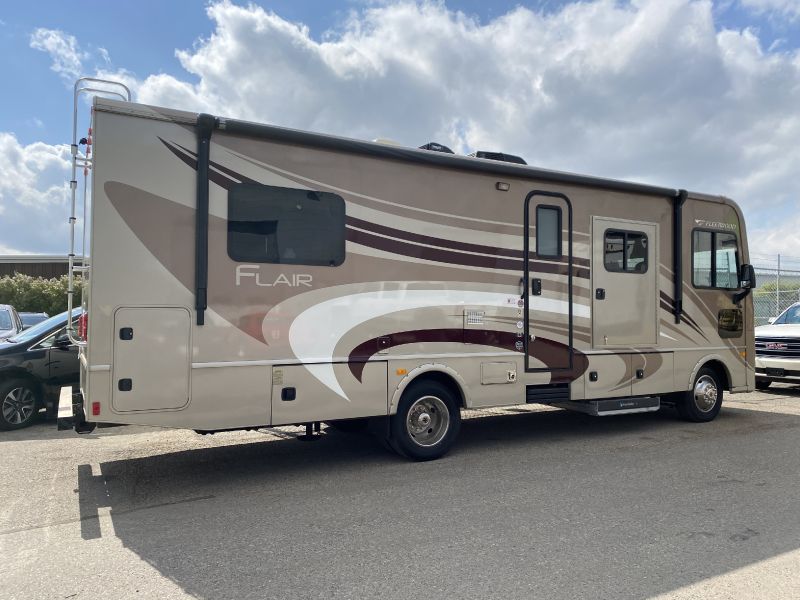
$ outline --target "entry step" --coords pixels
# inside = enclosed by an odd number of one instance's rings
[[[585,413],[594,416],[603,416],[629,414],[635,413],[654,412],[660,409],[660,397],[639,397],[637,398],[625,398],[584,401],[554,402],[553,405],[562,408]]]
[[[566,383],[562,384],[536,385],[526,385],[526,403],[532,403],[553,404],[557,402],[569,402],[570,398],[570,393],[569,384]]]

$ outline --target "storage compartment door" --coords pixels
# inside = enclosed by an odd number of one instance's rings
[[[191,350],[191,316],[188,310],[181,308],[120,308],[114,314],[114,351],[112,373],[112,405],[115,411],[172,410],[184,407],[189,401],[190,360]]]
[[[674,381],[674,364],[673,353],[654,353],[646,353],[631,355],[633,376],[632,385],[632,392],[633,396],[646,395],[655,395],[669,393],[675,390]]]
[[[345,363],[274,366],[272,370],[272,424],[277,425],[384,415],[388,414],[387,375],[387,362],[370,361],[365,363],[353,364]]]
[[[584,373],[585,399],[590,400],[610,398],[630,397],[632,389],[631,354],[598,354],[589,356],[588,370]]]

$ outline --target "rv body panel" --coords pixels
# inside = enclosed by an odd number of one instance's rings
[[[682,209],[682,314],[676,323],[672,255],[673,191],[469,159],[431,156],[439,153],[399,149],[266,127],[246,135],[226,121],[213,131],[210,144],[207,308],[203,325],[197,325],[195,260],[197,165],[196,114],[96,99],[88,346],[82,351],[82,390],[86,401],[99,403],[99,414],[87,419],[211,430],[394,414],[401,393],[415,377],[434,371],[450,378],[467,408],[526,403],[526,386],[566,385],[571,400],[668,393],[684,389],[698,362],[710,356],[726,369],[733,389],[753,387],[752,306],[749,296],[734,306],[732,289],[700,289],[693,284],[692,230],[735,231],[739,265],[748,259],[745,234],[739,208],[729,200],[691,194]],[[117,387],[124,371],[115,319],[120,310],[144,311],[158,305],[189,315],[188,330],[179,332],[189,361],[184,382],[177,391],[155,390],[151,399],[127,403]],[[631,273],[606,270],[605,231],[644,234],[629,239]],[[170,373],[185,358],[176,341]],[[135,368],[156,374],[146,355]],[[293,400],[283,399],[284,388],[295,388]],[[596,299],[597,287],[606,289],[606,300]],[[634,269],[646,254],[647,270]],[[254,221],[247,215],[270,209]]]

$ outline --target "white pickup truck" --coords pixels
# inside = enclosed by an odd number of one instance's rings
[[[800,385],[800,301],[789,307],[768,325],[755,327],[756,377],[756,388],[765,389],[773,382],[795,383]]]

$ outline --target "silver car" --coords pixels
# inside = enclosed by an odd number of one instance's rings
[[[17,312],[13,306],[0,304],[0,341],[13,336],[22,331],[23,327],[21,320]]]

